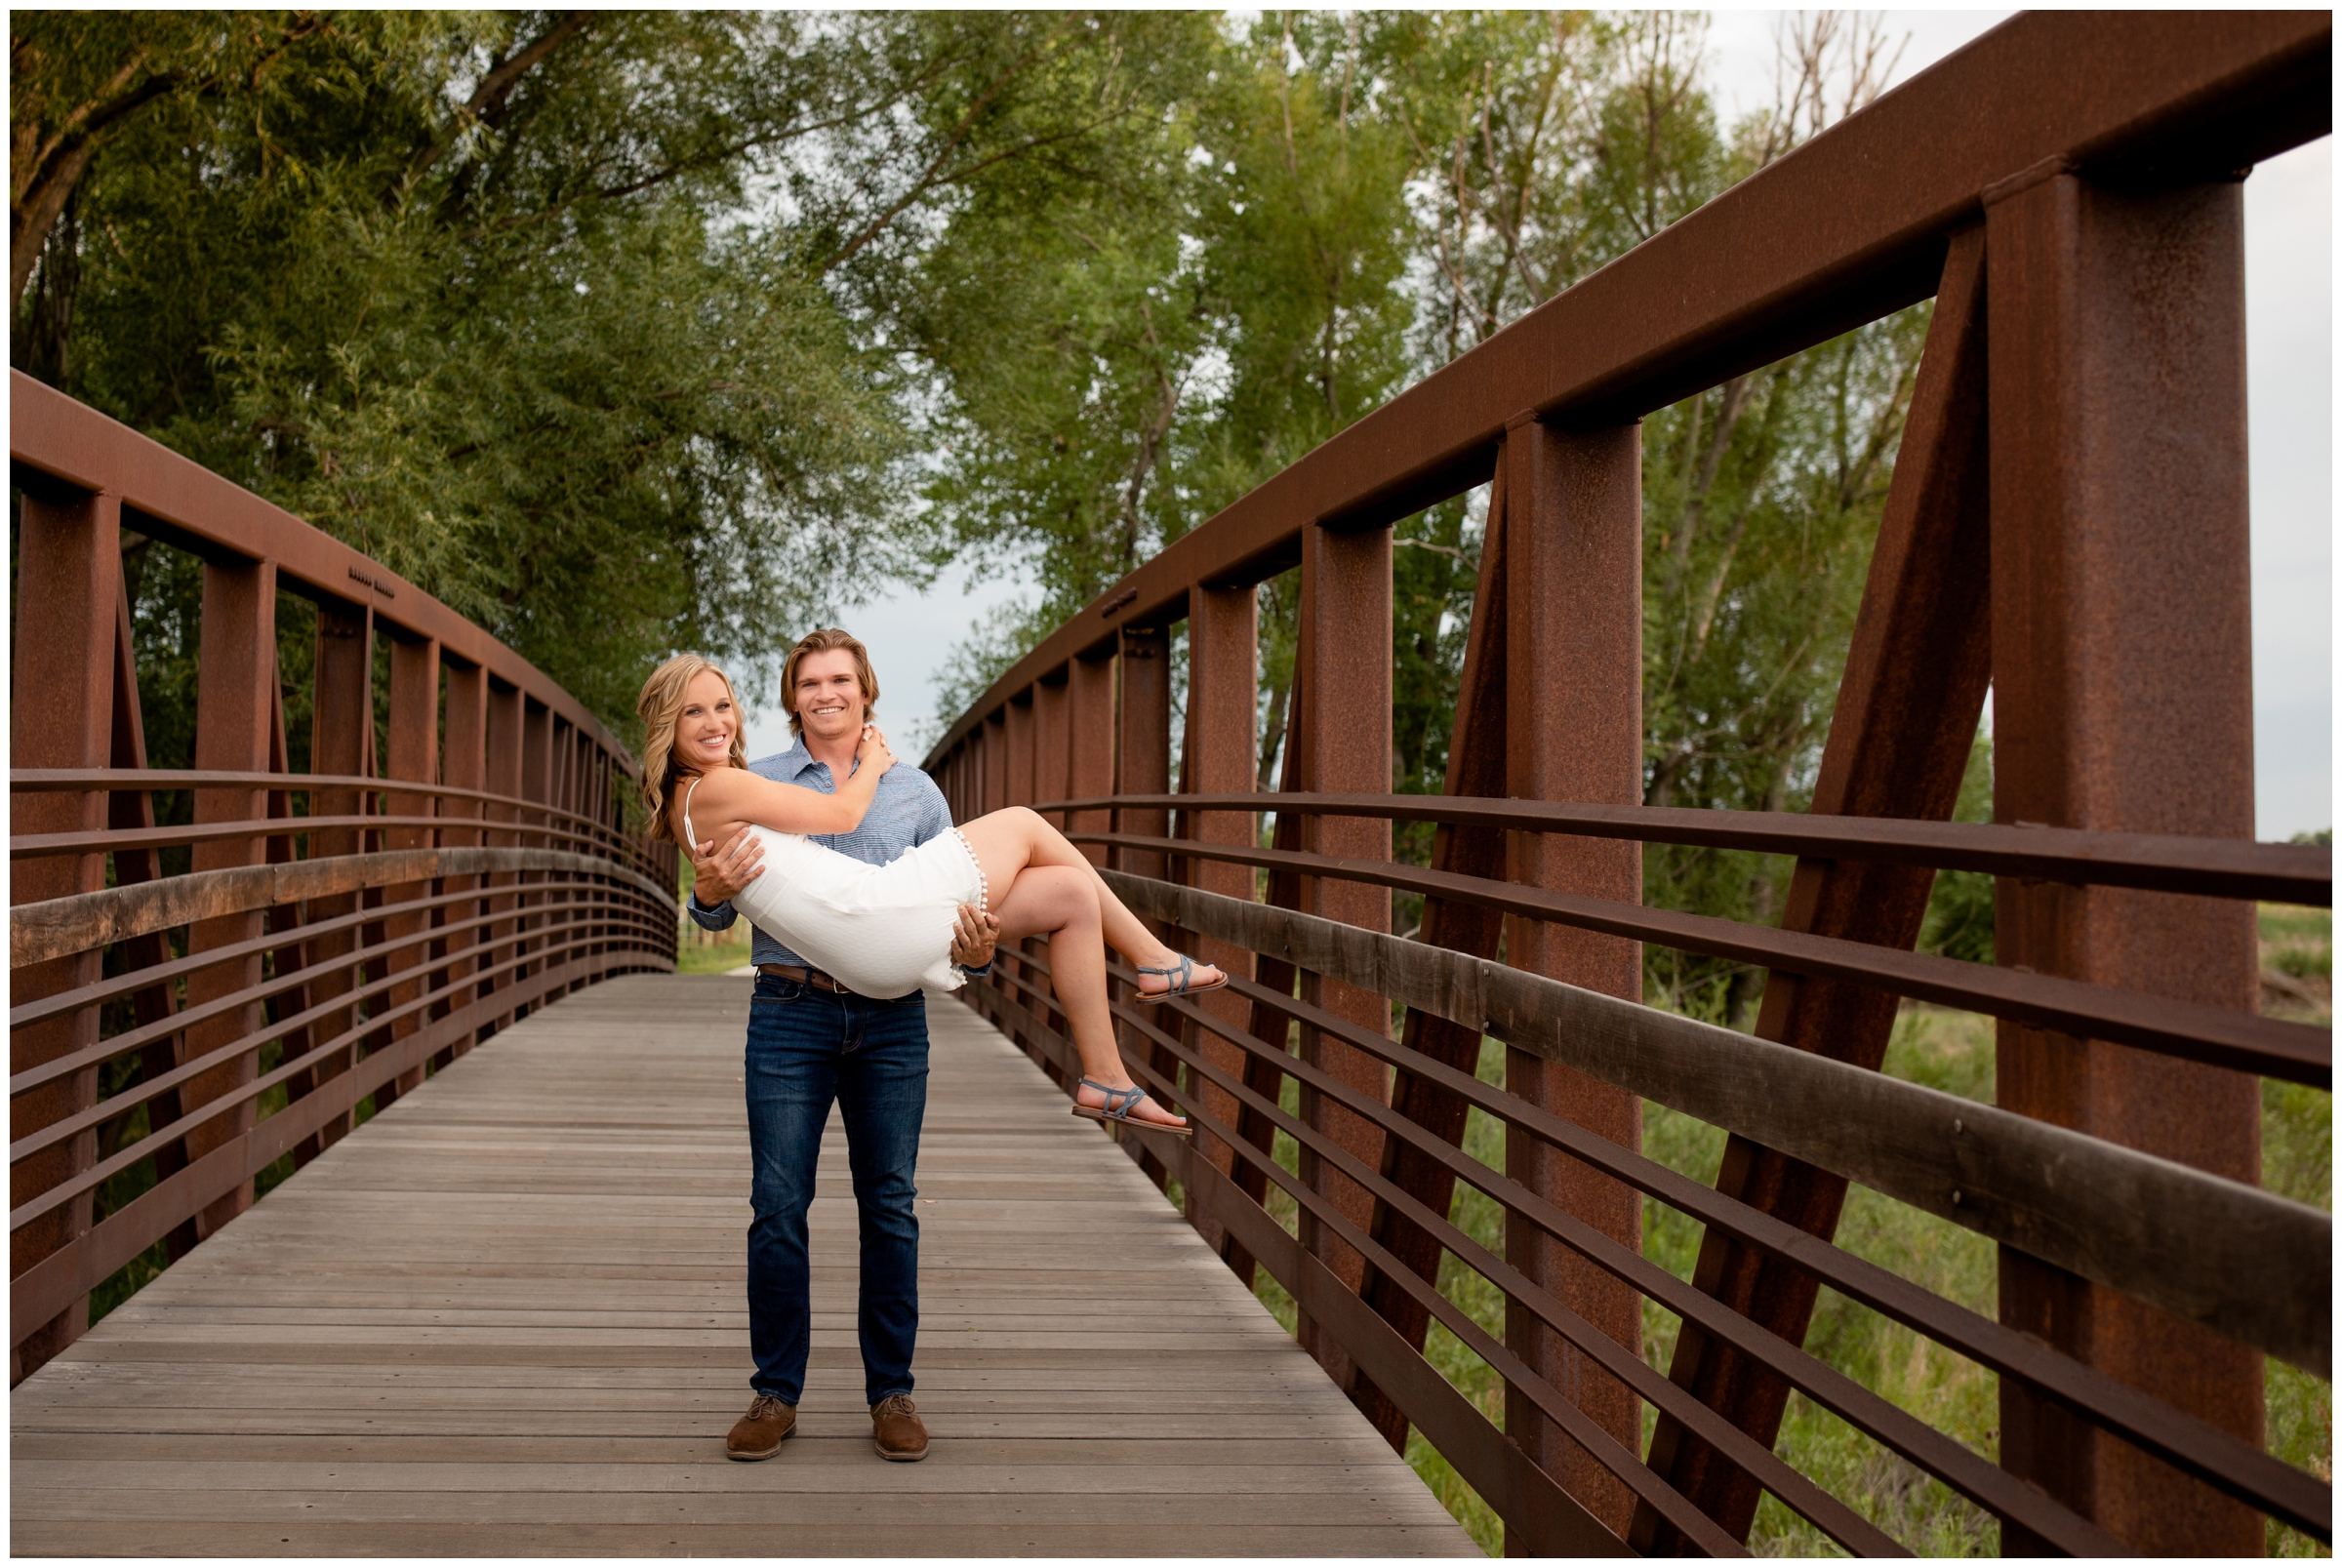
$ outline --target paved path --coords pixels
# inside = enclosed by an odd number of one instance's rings
[[[738,1078],[747,989],[735,978],[630,977],[561,1001],[435,1076],[192,1254],[11,1395],[12,1548],[19,1554],[1476,1554],[1446,1512],[1122,1154],[992,1028],[956,1003],[935,1003],[933,1073],[920,1168],[924,1309],[916,1395],[936,1441],[925,1463],[890,1466],[871,1453],[853,1329],[855,1243],[841,1129],[832,1120],[814,1217],[816,1324],[800,1431],[774,1461],[743,1466],[722,1458],[721,1436],[747,1401],[744,1268],[747,1150]]]

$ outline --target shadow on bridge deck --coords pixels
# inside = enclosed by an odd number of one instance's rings
[[[747,1155],[738,1079],[747,991],[739,979],[632,977],[595,986],[532,1017],[426,1083],[270,1195],[13,1392],[12,1544],[16,1553],[1164,1554],[1474,1554],[1472,1544],[1417,1479],[1097,1127],[1077,1120],[1022,1053],[955,1002],[932,1003],[935,1050],[920,1170],[923,1316],[917,1397],[936,1443],[924,1464],[887,1465],[870,1451],[854,1333],[855,1240],[841,1129],[832,1120],[815,1213],[816,1327],[800,1431],[772,1462],[729,1464],[721,1440],[748,1394],[743,1263]]]

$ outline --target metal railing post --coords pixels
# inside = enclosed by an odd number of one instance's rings
[[[1300,633],[1295,664],[1296,720],[1289,742],[1297,767],[1290,781],[1302,789],[1323,791],[1388,790],[1392,781],[1392,532],[1386,527],[1347,532],[1312,525],[1301,530]],[[1304,910],[1376,932],[1390,930],[1391,897],[1387,889],[1317,878],[1304,878],[1299,894]],[[1302,844],[1312,853],[1381,860],[1389,857],[1393,834],[1388,820],[1311,817],[1302,825]],[[1303,1119],[1369,1166],[1380,1167],[1384,1137],[1372,1124],[1305,1086],[1301,1100]],[[1385,1075],[1381,1063],[1319,1029],[1305,1025],[1299,1036],[1303,1060],[1381,1099]],[[1371,990],[1305,973],[1302,998],[1381,1035],[1390,1029],[1390,1004]],[[1355,1226],[1370,1225],[1373,1204],[1368,1192],[1314,1154],[1304,1151],[1301,1176]],[[1363,1284],[1364,1259],[1310,1216],[1303,1217],[1300,1239],[1347,1287],[1355,1292]],[[1306,1321],[1303,1343],[1345,1389],[1354,1386],[1350,1356],[1334,1338]]]
[[[2227,181],[2145,194],[2108,190],[2059,167],[2019,176],[1987,194],[1997,820],[2250,839],[2253,808],[2241,185]],[[2259,1178],[2260,1093],[2251,1076],[2003,1023],[1999,1029],[1998,1098],[2007,1107],[2250,1184]],[[2253,909],[2243,902],[2001,882],[1998,892],[1999,963],[2251,1013],[2259,990]],[[2256,1444],[2262,1432],[2261,1357],[2239,1344],[2002,1247],[2001,1318]],[[2007,1381],[2001,1385],[2001,1460],[2146,1553],[2235,1554],[2262,1550],[2262,1526],[2252,1511],[2095,1430]],[[2006,1550],[2039,1549],[2023,1530],[2010,1529]]]
[[[392,638],[389,649],[390,678],[386,776],[391,780],[438,783],[440,650],[437,640]],[[386,1004],[391,1010],[404,1007],[424,993],[424,945],[414,943],[387,955],[389,974],[413,977],[391,985]],[[386,816],[393,818],[432,815],[436,803],[431,796],[391,790],[386,795]],[[435,835],[429,827],[394,826],[384,831],[384,848],[392,851],[430,848]],[[378,1112],[424,1081],[424,1065],[418,1063],[376,1091]],[[384,922],[384,936],[393,943],[418,936],[426,927],[427,916],[418,913],[390,917]],[[400,904],[424,896],[428,882],[399,883],[384,890],[384,904]],[[414,1034],[425,1022],[419,1013],[408,1013],[390,1025],[391,1045]]]
[[[445,663],[445,726],[443,782],[449,785],[477,790],[488,790],[489,676],[484,666],[448,659]],[[460,980],[476,972],[480,963],[470,952],[481,940],[477,933],[464,943],[464,952],[449,963],[449,977]],[[451,846],[483,846],[484,830],[474,827],[441,829],[441,844]],[[475,1029],[451,1044],[434,1059],[434,1066],[445,1065],[469,1051],[479,1036]],[[479,821],[484,813],[479,801],[450,800],[443,802],[442,815]],[[448,919],[460,920],[477,917],[486,913],[487,900],[477,899],[450,907]],[[443,885],[449,892],[478,890],[486,880],[476,875],[445,878]],[[478,986],[460,989],[449,1004],[452,1009],[479,999]]]
[[[275,623],[276,570],[273,561],[208,561],[204,563],[195,765],[204,770],[262,772],[268,766],[271,716],[276,699]],[[254,836],[203,841],[193,846],[192,866],[198,872],[262,863],[265,847],[256,828],[265,818],[264,792],[250,787],[199,788],[193,793],[196,824],[246,822],[256,824]],[[262,977],[258,952],[197,970],[186,979],[186,998],[189,1009],[254,986]],[[255,1002],[189,1026],[182,1047],[189,1061],[255,1034],[264,1021],[262,1007]],[[182,1093],[189,1110],[240,1089],[257,1075],[257,1047],[196,1075]],[[263,917],[257,911],[196,920],[188,930],[189,954],[246,942],[260,935]],[[187,1134],[186,1150],[191,1162],[251,1130],[256,1116],[248,1099]],[[250,1206],[254,1187],[249,1178],[197,1216],[197,1238],[206,1238]]]
[[[11,723],[13,759],[17,767],[102,767],[111,745],[116,617],[120,579],[119,498],[108,494],[57,495],[24,491],[17,545],[19,579]],[[94,853],[15,861],[11,875],[12,904],[96,891],[105,885],[105,856]],[[98,1041],[99,1010],[89,1007],[10,1031],[12,1072],[21,1072]],[[99,792],[62,792],[15,804],[12,828],[19,833],[86,830],[105,826],[108,796]],[[97,1103],[97,1072],[92,1068],[12,1101],[12,1140],[48,1127]],[[94,1132],[12,1165],[11,1206],[22,1204],[93,1165],[97,1144]],[[92,1206],[87,1196],[12,1233],[11,1274],[20,1274],[90,1228]],[[87,1296],[44,1323],[16,1326],[11,1377],[20,1380],[65,1348],[87,1327]],[[11,1001],[17,1005],[78,988],[99,979],[101,954],[89,952],[14,970]]]
[[[366,776],[373,772],[373,707],[372,609],[328,598],[319,600],[312,696],[311,770],[329,776]],[[306,944],[309,967],[317,972],[309,989],[314,1003],[354,990],[359,978],[343,960],[359,945],[359,933],[346,929],[314,937]],[[297,1098],[309,1094],[353,1065],[355,1043],[317,1053],[315,1062],[293,1082],[290,1092]],[[354,1123],[350,1112],[335,1114],[294,1148],[297,1166],[304,1164],[344,1136]],[[318,828],[308,833],[311,858],[355,854],[362,848],[362,834],[355,828]],[[312,789],[308,800],[312,817],[356,815],[361,809],[361,791],[345,787]],[[354,892],[309,900],[310,920],[334,919],[357,910],[362,895]],[[313,1038],[325,1042],[344,1033],[356,1024],[355,1006],[327,1013],[313,1027]]]
[[[1183,773],[1187,790],[1198,793],[1241,793],[1252,789],[1257,764],[1254,742],[1257,690],[1258,597],[1254,587],[1194,584],[1190,592],[1188,702]],[[1254,820],[1250,813],[1193,812],[1185,814],[1186,835],[1201,841],[1252,846],[1256,839]],[[1250,901],[1255,880],[1250,867],[1199,859],[1189,864],[1187,885]],[[1251,953],[1234,944],[1200,936],[1187,947],[1196,958],[1243,980],[1252,978]],[[1246,1058],[1239,1048],[1193,1025],[1187,1026],[1188,1044],[1228,1072],[1241,1075]],[[1250,1005],[1232,988],[1200,998],[1202,1008],[1237,1027],[1244,1024]],[[1235,1152],[1204,1130],[1194,1135],[1195,1153],[1224,1175],[1234,1174]],[[1191,1086],[1217,1118],[1232,1125],[1240,1106],[1234,1097],[1214,1085]],[[1207,1213],[1196,1212],[1191,1193],[1191,1219],[1215,1251],[1224,1249],[1224,1226]]]
[[[1513,422],[1506,440],[1507,795],[1638,805],[1642,787],[1641,454],[1639,424],[1567,432],[1529,419]],[[1631,1000],[1642,999],[1641,951],[1638,942],[1516,919],[1507,931],[1507,961],[1518,968]],[[1641,901],[1641,849],[1637,842],[1515,834],[1508,854],[1512,882],[1635,904]],[[1507,1258],[1591,1324],[1640,1355],[1640,1305],[1635,1291],[1541,1234],[1514,1224],[1508,1227]],[[1640,1445],[1640,1402],[1629,1389],[1515,1304],[1508,1309],[1507,1344],[1629,1450]],[[1635,1191],[1530,1139],[1509,1139],[1507,1174],[1627,1247],[1640,1250],[1641,1203]],[[1640,1101],[1635,1095],[1514,1048],[1507,1056],[1507,1089],[1630,1150],[1640,1146]],[[1635,1500],[1619,1479],[1552,1428],[1515,1387],[1508,1389],[1507,1432],[1614,1532],[1627,1530]]]

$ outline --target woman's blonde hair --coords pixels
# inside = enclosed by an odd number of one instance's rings
[[[746,769],[744,728],[740,722],[740,704],[728,676],[719,666],[700,655],[684,654],[668,659],[650,674],[638,699],[637,710],[645,726],[641,778],[652,836],[680,844],[684,838],[672,809],[680,771],[673,752],[677,724],[686,706],[686,689],[701,673],[712,673],[722,680],[735,708],[736,719],[728,753],[730,765]]]

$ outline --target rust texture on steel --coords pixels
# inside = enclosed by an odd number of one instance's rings
[[[11,476],[20,500],[11,866],[11,1386],[86,1330],[91,1293],[153,1247],[171,1263],[249,1208],[262,1174],[303,1165],[432,1071],[545,1002],[617,973],[673,967],[675,865],[629,827],[622,794],[636,763],[576,701],[491,635],[351,548],[70,399],[12,372]],[[194,553],[203,571],[193,768],[149,769],[121,552],[132,533]],[[316,606],[308,772],[293,773],[279,659],[278,603],[289,593]],[[376,738],[376,649],[388,656],[387,727]],[[154,1181],[131,1194],[118,1186],[150,1162]]]
[[[1049,812],[1163,938],[1231,971],[1227,990],[1153,1013],[1111,1005],[1133,1076],[1197,1122],[1191,1146],[1136,1129],[1121,1136],[1231,1268],[1290,1292],[1304,1344],[1395,1447],[1420,1432],[1498,1512],[1513,1551],[1739,1552],[1766,1494],[1855,1553],[1904,1550],[1771,1451],[1795,1389],[1998,1518],[2009,1551],[2247,1552],[2270,1518],[2330,1542],[2329,1489],[2262,1452],[2261,1354],[2331,1377],[2330,1218],[2257,1190],[2260,1078],[2332,1086],[2331,1030],[2257,1017],[2252,900],[2331,906],[2331,851],[2253,843],[2239,182],[2254,163],[2331,129],[2331,20],[2327,13],[2023,14],[1703,207],[1351,426],[1148,560],[1055,630],[949,726],[925,762],[961,818],[1014,801]],[[1640,417],[1930,296],[1931,325],[1808,812],[1693,811],[1642,804]],[[1442,795],[1391,794],[1391,524],[1486,484],[1486,524]],[[1999,1459],[1989,1461],[1798,1349],[1825,1285],[1999,1376]],[[1832,1241],[1855,1182],[1997,1242],[2000,1299],[1984,1316],[1856,1260]],[[1645,843],[1794,856],[1779,922],[1760,927],[1641,905]],[[1878,1071],[1902,997],[1998,1019],[1999,1107],[1894,1082]],[[1736,959],[1765,973],[1753,1039],[1642,1005],[1642,943]],[[1021,953],[967,995],[1063,1082],[1078,1067],[1041,958]],[[1915,951],[1936,872],[1996,877],[1999,961],[1978,965]],[[1256,585],[1299,573],[1294,681],[1282,745],[1259,754]],[[1712,1187],[1641,1157],[1643,1097],[1724,1129],[1727,1148]],[[1423,1357],[1435,1323],[1504,1380],[1502,1421],[1463,1400]],[[1994,823],[1950,822],[1989,686],[1998,732]],[[1647,1199],[1704,1227],[1694,1276],[1678,1280],[1639,1255]],[[1501,1326],[1465,1314],[1437,1286],[1451,1260],[1503,1294]],[[1450,1219],[1459,1183],[1502,1208],[1503,1247],[1484,1248]],[[1643,1362],[1644,1303],[1683,1322],[1665,1371]],[[1502,1171],[1463,1151],[1474,1110],[1507,1128]],[[1393,823],[1433,823],[1429,864],[1394,860]],[[62,854],[99,826],[61,814],[41,828]],[[1392,936],[1392,893],[1422,897],[1418,930]],[[1487,1037],[1505,1044],[1502,1086],[1476,1076]]]

